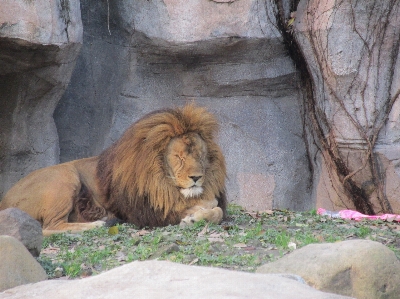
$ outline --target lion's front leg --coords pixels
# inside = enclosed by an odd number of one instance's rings
[[[193,213],[190,214],[183,218],[180,223],[180,226],[183,226],[190,225],[196,222],[203,220],[205,220],[212,223],[218,224],[222,221],[223,217],[223,212],[221,208],[217,207],[212,208],[212,209],[200,207],[198,207],[198,210]],[[193,210],[193,207],[192,209],[189,210]]]

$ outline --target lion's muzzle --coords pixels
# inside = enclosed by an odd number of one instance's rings
[[[203,191],[203,188],[200,186],[193,186],[189,188],[181,188],[180,191],[184,196],[185,198],[194,197],[201,195]]]

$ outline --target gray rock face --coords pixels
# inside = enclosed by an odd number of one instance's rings
[[[17,286],[42,281],[47,279],[46,273],[37,261],[31,255],[21,242],[14,238],[9,236],[0,236],[0,292]],[[0,297],[2,297],[4,293],[0,293]]]
[[[14,237],[22,243],[34,257],[39,256],[42,246],[43,237],[42,230],[40,223],[34,219],[26,213],[16,208],[9,208],[4,210],[0,211],[0,235],[6,235]]]
[[[219,142],[226,157],[228,169],[228,199],[250,209],[261,210],[274,207],[304,210],[313,207],[310,197],[311,175],[305,145],[302,139],[303,131],[297,74],[291,60],[286,54],[281,35],[276,28],[273,8],[269,2],[251,0],[239,1],[175,1],[133,1],[109,2],[109,23],[106,22],[108,9],[106,2],[81,1],[82,17],[84,25],[84,44],[69,86],[54,114],[60,139],[61,162],[97,154],[118,138],[129,125],[151,110],[180,105],[193,100],[216,113],[221,123]]]
[[[388,1],[342,1],[339,6],[335,1],[302,0],[298,5],[294,27],[295,37],[305,57],[313,86],[313,100],[308,111],[310,122],[318,148],[312,150],[314,169],[314,195],[318,206],[330,209],[356,208],[362,212],[372,214],[382,212],[400,213],[399,189],[400,177],[399,167],[400,155],[399,131],[400,79],[400,3]]]
[[[399,2],[385,1],[342,1],[339,6],[335,1],[300,0],[297,9],[292,1],[225,0],[203,1],[87,1],[45,1],[3,0],[0,15],[0,157],[0,197],[20,178],[35,169],[57,163],[66,161],[98,154],[120,136],[127,127],[146,113],[156,109],[179,105],[192,100],[216,113],[221,123],[220,143],[227,159],[229,179],[227,185],[229,200],[255,210],[278,208],[305,210],[316,206],[330,209],[355,208],[364,213],[400,212],[399,190],[400,176],[399,113],[400,79],[400,25]],[[299,45],[310,75],[310,88],[302,88],[292,60],[288,57],[278,25],[282,27],[282,32],[293,31],[295,40],[285,41]],[[285,27],[291,10],[297,10],[296,20],[290,28]],[[83,37],[83,46],[69,86],[65,92]],[[283,16],[280,24],[276,19],[277,14]]]
[[[5,0],[1,2],[0,19],[0,124],[1,128],[0,137],[0,197],[19,179],[35,169],[58,163],[59,157],[58,134],[52,115],[59,99],[64,92],[75,64],[75,59],[79,51],[82,40],[82,27],[78,0],[65,1],[53,1],[41,0],[37,1],[11,0]]]
[[[15,288],[11,289],[0,295],[0,298],[16,299],[21,298],[52,298],[67,299],[84,298],[88,299],[95,298],[176,298],[239,298],[296,299],[323,298],[329,299],[350,298],[343,296],[320,292],[298,281],[294,275],[254,274],[230,271],[221,269],[182,265],[163,261],[149,261],[145,262],[133,262],[93,277],[71,281],[53,280]]]
[[[292,273],[301,276],[310,286],[323,291],[366,299],[391,298],[398,298],[400,291],[400,262],[392,251],[380,243],[366,240],[350,240],[347,241],[329,244],[314,244],[308,245],[287,255],[275,262],[264,265],[257,270],[258,273]]]

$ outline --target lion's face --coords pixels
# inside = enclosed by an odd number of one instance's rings
[[[168,171],[168,174],[172,179],[175,185],[179,188],[181,193],[186,197],[192,197],[199,196],[203,191],[202,186],[204,182],[205,169],[207,165],[207,146],[203,139],[196,133],[188,133],[181,136],[173,138],[168,145],[166,153],[166,167]]]
[[[141,226],[162,226],[170,224],[178,224],[192,207],[205,207],[214,209],[216,204],[225,212],[226,208],[225,182],[226,174],[225,161],[221,150],[215,141],[215,136],[218,131],[218,122],[214,115],[204,108],[190,104],[181,108],[160,110],[145,116],[129,127],[116,143],[100,155],[97,167],[97,176],[105,204],[109,210],[122,220]]]

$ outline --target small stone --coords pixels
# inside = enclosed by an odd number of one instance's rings
[[[54,271],[54,276],[55,278],[59,278],[63,276],[64,272],[63,268],[61,267],[57,267]]]
[[[151,257],[152,260],[160,258],[163,254],[170,254],[170,253],[179,251],[180,249],[178,245],[174,243],[170,244],[163,246],[156,251]]]

